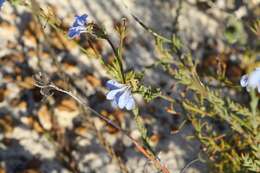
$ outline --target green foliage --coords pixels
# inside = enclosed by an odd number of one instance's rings
[[[239,20],[233,17],[230,17],[227,22],[227,26],[225,30],[224,35],[229,44],[235,44],[233,43],[245,44],[246,42],[246,35],[244,30],[243,25]]]
[[[161,97],[175,104],[178,103],[183,107],[183,111],[195,129],[195,134],[202,144],[205,152],[208,156],[208,163],[211,165],[213,172],[222,173],[235,173],[239,172],[244,173],[252,171],[259,171],[259,157],[256,157],[256,153],[260,154],[259,150],[253,149],[252,146],[256,146],[260,141],[259,128],[260,124],[259,113],[257,110],[258,101],[255,96],[251,95],[252,99],[251,104],[251,110],[233,101],[229,98],[224,96],[220,91],[210,88],[202,83],[196,69],[197,67],[190,55],[185,55],[181,57],[172,55],[172,52],[177,52],[184,46],[179,39],[175,35],[170,43],[167,38],[166,38],[156,33],[137,18],[134,15],[134,18],[141,26],[155,37],[156,49],[160,59],[152,65],[146,68],[154,68],[161,67],[165,72],[169,74],[180,84],[186,87],[188,90],[193,91],[193,96],[181,95],[182,99],[176,101],[173,97],[173,99],[162,96]],[[241,22],[231,17],[228,22],[226,30],[224,35],[230,44],[238,43],[241,44],[245,44],[246,38],[243,26]],[[218,130],[218,124],[228,127],[224,131]],[[257,33],[257,25],[255,25],[253,31]],[[220,79],[225,77],[225,73],[222,73]],[[232,86],[232,82],[228,81],[229,86]],[[168,44],[173,44],[170,50]],[[218,123],[212,123],[209,121],[218,121]],[[172,68],[172,65],[175,65],[177,68]]]
[[[229,172],[227,173],[236,172],[248,172],[254,170],[258,166],[259,158],[255,157],[255,160],[251,157],[255,152],[250,146],[255,145],[260,142],[257,132],[260,125],[260,121],[256,118],[260,114],[256,111],[258,100],[256,101],[252,96],[251,111],[247,108],[233,101],[227,97],[224,97],[220,91],[210,88],[202,83],[196,69],[197,69],[196,64],[194,64],[190,55],[186,55],[185,58],[179,61],[172,61],[167,63],[176,65],[178,69],[173,69],[169,66],[163,65],[166,72],[170,74],[178,83],[185,86],[188,90],[193,91],[192,103],[190,96],[184,95],[179,103],[181,104],[188,119],[191,121],[196,133],[197,138],[201,141],[209,158],[208,162],[211,165],[214,172]],[[228,127],[224,132],[217,130],[217,124],[210,123],[208,117],[212,120],[217,121],[221,124]],[[160,45],[156,47],[160,49],[161,57],[160,63],[170,53]],[[241,152],[247,153],[247,155],[242,158]],[[242,165],[241,159],[244,163]]]
[[[243,166],[247,168],[246,169],[251,171],[254,172],[260,172],[260,144],[259,144],[255,146],[252,146],[253,152],[251,156],[248,154],[242,155],[242,158]]]
[[[137,90],[138,93],[141,94],[146,101],[149,102],[154,99],[158,97],[161,93],[160,89],[158,88],[153,88],[150,86],[147,87],[143,85],[140,85],[138,89]]]
[[[253,26],[250,27],[251,31],[258,37],[260,37],[260,19],[258,19],[254,22]],[[259,40],[258,41],[259,43]]]
[[[11,4],[15,5],[19,5],[24,1],[20,0],[10,0]]]
[[[117,59],[115,58],[111,64],[106,65],[107,71],[110,75],[118,81],[121,81],[119,82],[123,83],[123,79],[120,66]]]
[[[181,40],[175,35],[173,35],[172,40],[172,49],[176,52],[181,49],[182,45],[183,47]]]

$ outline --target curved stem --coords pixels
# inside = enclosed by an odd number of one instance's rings
[[[168,169],[160,162],[160,159],[159,159],[150,152],[140,144],[134,138],[130,136],[128,132],[120,127],[120,126],[116,124],[112,121],[99,113],[95,110],[88,106],[86,102],[72,93],[72,92],[64,90],[60,88],[53,84],[44,85],[40,85],[36,83],[34,85],[42,89],[49,88],[68,95],[72,97],[74,99],[81,105],[85,108],[89,109],[92,113],[108,124],[112,126],[123,133],[125,135],[131,140],[139,152],[140,152],[148,159],[153,162],[158,169],[164,173],[170,173]]]
[[[186,165],[185,166],[180,172],[180,173],[184,173],[188,167],[189,167],[193,164],[198,161],[201,161],[199,160],[201,159],[197,158],[193,160]]]

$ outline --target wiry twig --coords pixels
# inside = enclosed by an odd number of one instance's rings
[[[147,150],[133,138],[129,135],[127,131],[123,129],[112,121],[104,116],[100,114],[95,110],[88,106],[86,102],[72,93],[72,92],[64,90],[51,83],[49,84],[43,85],[35,83],[35,87],[36,86],[42,89],[50,89],[55,90],[62,93],[66,94],[70,96],[74,99],[81,105],[89,110],[95,115],[108,124],[112,126],[123,133],[125,135],[131,140],[139,152],[140,152],[148,159],[154,163],[156,167],[160,169],[163,173],[170,173],[168,169],[162,164],[158,158],[157,158],[151,153]]]
[[[172,43],[172,40],[156,32],[145,24],[141,19],[134,14],[126,4],[124,1],[125,0],[122,0],[122,3],[124,7],[128,10],[130,14],[138,24],[144,28],[145,30],[151,34],[156,38],[158,38],[168,43]]]
[[[179,20],[181,13],[181,11],[183,6],[183,2],[182,0],[178,0],[178,6],[176,10],[176,15],[172,23],[172,35],[177,34],[177,33],[179,29]]]
[[[198,161],[201,161],[199,160],[201,159],[197,158],[193,160],[186,165],[184,167],[180,172],[180,173],[184,173],[188,167],[189,167],[194,163]]]

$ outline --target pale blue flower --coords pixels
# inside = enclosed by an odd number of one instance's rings
[[[240,83],[242,87],[246,87],[248,92],[251,89],[255,89],[256,87],[258,91],[260,94],[260,68],[256,68],[254,71],[249,74],[245,75],[243,75],[240,81]]]
[[[71,38],[71,39],[76,37],[80,35],[81,33],[86,32],[86,26],[85,26],[87,23],[87,19],[88,15],[86,14],[84,14],[80,16],[76,15],[75,18],[75,20],[71,27],[69,29],[68,33],[68,37]]]
[[[0,0],[0,8],[1,8],[3,4],[5,1],[6,0]]]
[[[110,91],[106,94],[106,98],[109,100],[111,100],[113,105],[117,106],[121,109],[126,108],[127,110],[131,110],[135,108],[135,101],[132,95],[131,91],[131,87],[125,84],[121,84],[114,80],[109,80],[106,84],[107,87]]]

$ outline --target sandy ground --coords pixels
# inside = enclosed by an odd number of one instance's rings
[[[59,158],[61,144],[53,139],[50,134],[56,127],[51,123],[54,115],[60,131],[70,143],[70,155],[80,172],[115,173],[120,172],[118,164],[113,161],[102,146],[88,123],[83,123],[79,106],[70,98],[59,94],[43,103],[38,89],[33,86],[31,76],[38,71],[39,55],[43,68],[50,73],[56,72],[49,54],[43,53],[46,46],[39,47],[42,52],[37,56],[37,41],[28,33],[28,24],[30,20],[29,12],[21,8],[13,8],[6,2],[0,13],[0,123],[1,127],[0,136],[0,172],[5,169],[7,173],[25,172],[29,170],[50,173],[61,173],[72,172]],[[123,1],[130,9],[126,8],[120,0],[79,0],[75,1],[65,0],[46,0],[40,2],[41,6],[46,8],[46,4],[54,6],[57,14],[67,26],[73,21],[73,17],[77,14],[87,13],[91,20],[103,25],[111,35],[113,41],[117,41],[117,36],[113,30],[114,24],[124,17],[128,18],[129,34],[125,55],[127,69],[141,70],[143,66],[151,64],[157,59],[151,36],[145,31],[131,18],[129,9],[145,23],[166,36],[170,36],[173,30],[174,22],[179,4],[174,0],[165,1],[161,0],[147,0]],[[177,133],[172,133],[173,127],[181,122],[183,118],[176,118],[166,113],[162,107],[168,103],[157,99],[155,102],[147,105],[143,110],[143,116],[149,130],[154,136],[155,149],[162,162],[166,164],[170,171],[176,173],[191,161],[197,158],[200,151],[200,145],[198,141],[185,139],[194,133],[188,124]],[[100,99],[98,95],[102,92],[104,78],[109,78],[97,59],[82,54],[76,46],[67,42],[69,53],[62,48],[53,37],[57,59],[61,62],[66,73],[74,78],[76,83],[85,89],[90,105],[97,110],[110,106],[108,102]],[[221,26],[225,25],[224,20],[227,15],[216,8],[206,12],[197,8],[192,0],[183,2],[178,21],[179,34],[184,42],[188,43],[190,49],[199,57],[203,51],[200,46],[207,38],[217,36],[221,39]],[[107,131],[103,124],[96,118],[91,118],[103,133],[107,141],[120,156],[130,172],[138,173],[147,172],[156,172],[152,165],[140,154],[134,148],[130,141],[119,132]],[[146,84],[157,86],[163,83],[163,88],[165,92],[170,90],[175,81],[157,72],[147,71],[145,80]],[[122,126],[132,131],[132,135],[138,138],[139,135],[132,117],[129,113],[117,111],[119,117],[124,117],[121,121]],[[189,173],[207,172],[206,165],[200,162],[196,162],[184,172]],[[102,53],[107,58],[111,53],[106,43],[99,43],[103,46]],[[240,18],[246,11],[237,8],[237,14]],[[217,6],[224,9],[226,4],[219,0]],[[219,49],[223,49],[222,42],[218,39]],[[137,97],[139,104],[144,107],[142,99]],[[76,126],[78,121],[81,126]],[[155,140],[158,135],[160,140]]]

